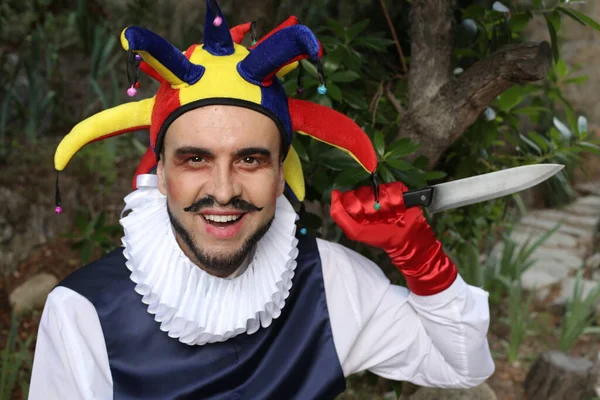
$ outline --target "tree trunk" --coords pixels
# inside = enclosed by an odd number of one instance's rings
[[[453,25],[453,12],[456,4],[456,0],[414,0],[411,11],[411,61],[409,73],[409,102],[407,110],[399,110],[403,117],[398,137],[407,137],[417,142],[426,144],[418,150],[417,155],[425,155],[429,160],[429,167],[433,167],[444,153],[481,114],[496,97],[513,85],[536,81],[544,78],[550,69],[552,62],[552,53],[550,45],[546,42],[520,44],[506,47],[484,60],[480,60],[457,78],[452,73]]]
[[[526,399],[564,400],[589,399],[594,397],[594,387],[598,380],[598,372],[593,363],[586,359],[578,357],[573,357],[559,351],[545,351],[540,356],[532,366],[525,380],[524,385]]]

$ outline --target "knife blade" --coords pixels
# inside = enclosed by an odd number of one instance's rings
[[[462,179],[407,191],[403,195],[405,207],[422,206],[426,207],[433,213],[494,199],[515,193],[532,187],[548,179],[563,169],[565,165],[545,163],[515,167]]]

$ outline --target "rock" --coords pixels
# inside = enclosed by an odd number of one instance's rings
[[[600,182],[588,182],[586,183],[581,183],[574,186],[575,190],[584,194],[590,194],[598,196],[600,196]]]
[[[600,210],[597,206],[593,206],[588,204],[582,204],[577,200],[561,209],[570,214],[587,217],[598,218],[600,214]]]
[[[53,275],[46,273],[41,273],[32,277],[22,284],[13,290],[9,297],[13,312],[18,315],[30,310],[38,309],[42,309],[45,303],[47,297],[50,292],[58,283],[58,279]]]
[[[497,400],[497,397],[495,393],[487,383],[484,383],[476,387],[467,389],[452,389],[430,388],[422,387],[408,399],[410,400],[437,400],[441,399],[448,400]]]
[[[584,264],[583,258],[571,251],[563,249],[560,249],[542,246],[537,249],[531,254],[531,258],[535,260],[535,264],[545,265],[548,261],[552,261],[566,267],[571,270],[576,270],[581,268]]]
[[[52,204],[45,205],[33,203],[21,194],[4,187],[0,187],[0,234],[0,272],[0,276],[7,276],[16,270],[18,266],[36,247],[61,234],[68,231],[73,219],[64,217],[57,217]],[[65,195],[63,199],[64,208],[75,202],[69,196]]]
[[[575,286],[576,277],[569,277],[562,282],[560,296],[555,300],[555,304],[560,305],[565,304],[568,300],[572,298]],[[586,279],[581,279],[580,288],[581,299],[584,299],[595,289],[596,285],[600,285],[600,283],[598,282]],[[600,312],[600,298],[597,303],[597,307]]]
[[[598,252],[587,258],[585,263],[587,267],[594,269],[596,269],[600,268],[600,252]]]
[[[562,211],[563,210],[548,209],[541,210],[530,213],[531,217],[550,220],[556,223],[560,222],[564,225],[568,225],[588,229],[595,229],[599,221],[600,211],[600,202],[597,204],[593,204],[593,206],[598,207],[599,213],[596,217],[590,216],[587,217],[583,216],[575,215]],[[580,204],[585,205],[590,205],[590,197],[579,198]],[[596,198],[600,200],[600,197]]]
[[[568,277],[570,270],[559,262],[551,261],[544,265],[541,260],[539,263],[532,266],[521,275],[521,283],[524,289],[529,290],[539,290],[558,283],[562,281]]]
[[[578,204],[585,205],[593,207],[596,207],[597,210],[600,210],[600,196],[586,196],[578,199]]]
[[[587,359],[580,357],[574,357],[559,351],[550,350],[542,353],[529,370],[523,385],[525,391],[526,399],[531,400],[545,399],[546,400],[561,400],[588,399],[593,396],[594,386],[597,380],[596,370],[594,368],[594,363]]]
[[[550,247],[568,249],[579,249],[579,244],[578,240],[571,236],[560,232],[555,232],[543,241],[543,246]],[[544,233],[536,229],[523,226],[519,226],[511,233],[510,238],[518,244],[518,247],[528,241],[529,241],[529,246],[533,245]]]
[[[523,287],[528,290],[538,290],[538,298],[543,299],[548,294],[544,289],[561,282],[568,277],[571,272],[582,267],[584,263],[583,258],[571,249],[565,249],[541,246],[531,253],[530,258],[532,265],[521,276]],[[501,242],[496,244],[490,254],[491,257],[495,257],[500,263],[503,249],[503,243]]]
[[[12,226],[3,215],[0,215],[0,243],[5,244],[7,244],[13,238],[14,234],[14,230]]]
[[[537,218],[535,215],[529,215],[522,218],[519,222],[520,225],[537,228],[542,231],[548,231],[555,228],[559,222],[551,220]],[[585,229],[580,227],[562,224],[557,231],[563,233],[576,237],[577,238],[588,237],[592,238],[593,234],[589,229]]]
[[[385,393],[383,396],[383,400],[398,400],[398,398],[395,392],[393,391],[392,391]]]

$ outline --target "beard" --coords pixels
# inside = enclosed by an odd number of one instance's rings
[[[249,238],[245,240],[239,248],[226,254],[210,254],[198,243],[194,240],[189,232],[171,211],[167,203],[167,210],[171,223],[179,237],[187,246],[194,256],[196,262],[205,268],[210,273],[219,276],[229,276],[241,265],[256,245],[268,231],[274,219],[274,215],[264,224],[257,229]]]

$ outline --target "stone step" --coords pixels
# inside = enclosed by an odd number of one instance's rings
[[[586,182],[588,183],[584,183],[578,184],[574,187],[576,191],[580,192],[580,193],[596,195],[596,196],[600,196],[600,182]]]
[[[559,297],[556,297],[555,304],[560,305],[565,304],[568,300],[572,299],[575,286],[576,278],[572,276],[565,279],[564,280],[561,285],[561,291]],[[581,279],[580,287],[581,299],[584,300],[592,291],[596,290],[597,285],[600,285],[600,283],[598,282],[586,279]],[[599,298],[595,304],[596,310],[600,312],[600,300]]]
[[[534,211],[529,214],[530,217],[552,221],[556,223],[561,222],[566,225],[577,227],[594,231],[596,228],[600,219],[592,216],[579,216],[559,210],[549,209],[543,209],[545,210]]]
[[[581,253],[585,249],[582,249],[578,240],[572,236],[559,232],[555,232],[542,243],[546,247],[569,249]],[[520,247],[528,241],[529,246],[533,245],[538,238],[542,236],[544,232],[531,227],[520,226],[517,230],[513,231],[510,236],[511,240],[515,241]]]
[[[583,205],[587,205],[599,208],[600,210],[600,195],[594,196],[596,195],[591,195],[589,196],[585,196],[578,199],[577,200],[578,203]]]
[[[568,213],[583,217],[587,217],[596,218],[600,219],[600,210],[597,206],[586,204],[582,204],[576,201],[562,208],[562,210]]]
[[[566,266],[558,262],[554,262],[543,260],[534,265],[523,273],[521,277],[521,283],[523,288],[527,290],[541,290],[546,288],[549,286],[557,284],[568,278],[570,271]]]
[[[539,228],[540,230],[547,231],[554,229],[560,222],[544,219],[537,218],[534,216],[529,215],[524,217],[519,221],[519,225],[522,225],[535,228]],[[591,240],[593,237],[593,232],[588,229],[585,229],[581,227],[563,224],[558,228],[557,232],[559,232],[570,235],[578,239]]]

